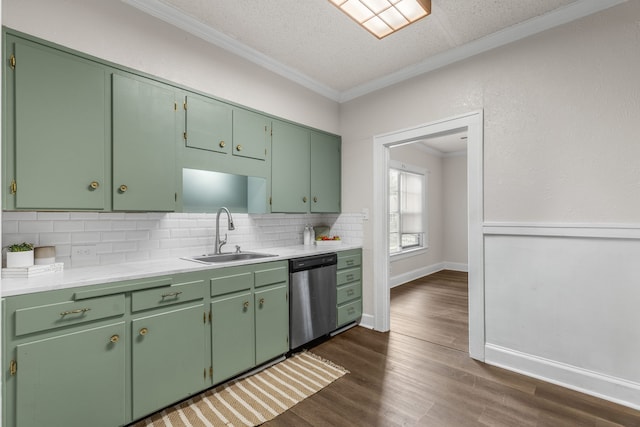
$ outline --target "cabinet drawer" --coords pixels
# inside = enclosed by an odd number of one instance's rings
[[[361,268],[353,268],[355,269],[350,269],[337,272],[337,284],[338,286],[349,283],[355,281],[361,281]]]
[[[153,308],[168,306],[179,303],[203,299],[204,295],[203,286],[205,282],[201,280],[182,284],[178,284],[171,286],[135,292],[132,293],[132,312]]]
[[[15,314],[16,336],[89,322],[111,317],[123,315],[125,311],[125,298],[124,294],[110,296],[79,301],[72,301],[20,309],[16,310]]]
[[[359,281],[343,286],[337,288],[337,304],[339,305],[343,303],[357,298],[361,298],[362,292],[361,282]]]
[[[284,265],[281,264],[268,269],[258,270],[255,273],[255,287],[259,287],[277,283],[286,282],[288,278],[288,269],[285,263]]]
[[[253,272],[246,272],[220,277],[210,279],[211,292],[211,296],[221,295],[242,290],[249,289],[253,286],[254,277]]]
[[[359,299],[354,301],[338,307],[337,310],[337,328],[351,322],[360,318],[362,313],[362,303],[361,299]]]
[[[356,254],[343,256],[338,255],[338,261],[337,268],[338,270],[346,268],[356,267],[361,265],[362,261],[362,257],[360,253]]]

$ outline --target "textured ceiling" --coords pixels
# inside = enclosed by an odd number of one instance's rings
[[[327,0],[122,0],[127,3],[269,68],[337,101],[343,101],[437,67],[606,8],[625,0],[432,0],[432,15],[380,41],[357,25]]]

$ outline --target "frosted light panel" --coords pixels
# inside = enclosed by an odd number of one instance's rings
[[[333,4],[355,21],[374,35],[380,39],[420,19],[429,15],[431,11],[431,0],[329,0]]]

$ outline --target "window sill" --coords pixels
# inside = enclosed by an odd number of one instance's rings
[[[417,248],[397,253],[390,255],[390,261],[392,262],[407,258],[413,257],[419,255],[426,253],[428,251],[428,247],[420,247],[422,248]]]

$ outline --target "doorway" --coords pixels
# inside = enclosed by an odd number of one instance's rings
[[[374,137],[374,204],[373,227],[374,231],[373,250],[374,318],[374,329],[387,332],[390,328],[390,309],[388,235],[387,213],[389,149],[394,146],[426,139],[432,136],[449,132],[466,131],[467,137],[468,238],[469,298],[469,355],[478,360],[484,360],[484,343],[485,339],[484,322],[484,255],[482,229],[483,213],[483,111],[479,110],[471,113],[392,132]]]

